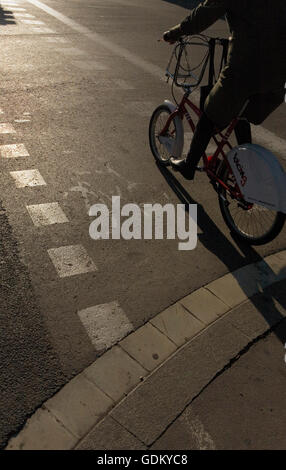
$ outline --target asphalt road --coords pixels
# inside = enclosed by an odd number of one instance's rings
[[[184,18],[194,2],[154,0],[46,0],[42,3],[35,0],[1,1],[2,11],[0,23],[1,57],[0,141],[2,150],[0,181],[2,206],[1,213],[1,256],[0,343],[0,446],[23,424],[29,415],[73,376],[89,365],[97,355],[181,297],[230,271],[286,247],[285,231],[271,244],[255,249],[239,246],[230,236],[219,211],[216,195],[201,174],[193,184],[186,183],[179,177],[193,203],[198,203],[199,242],[196,249],[189,252],[178,251],[178,242],[174,240],[160,241],[116,240],[94,241],[89,237],[89,208],[96,203],[111,205],[111,196],[121,196],[121,203],[177,203],[181,202],[154,163],[148,144],[148,123],[153,109],[165,99],[171,99],[170,87],[161,79],[171,51],[170,47],[157,41],[164,31]],[[286,146],[285,107],[281,106],[264,124],[266,137],[285,164],[281,149]],[[42,218],[38,204],[50,205],[40,207],[58,223],[35,226]],[[209,31],[214,34],[227,34],[225,22],[221,20]],[[37,177],[37,186],[20,187],[23,177]]]

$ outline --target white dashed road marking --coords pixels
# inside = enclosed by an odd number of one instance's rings
[[[12,133],[15,134],[16,132],[16,131],[13,126],[9,123],[0,123],[0,134],[8,134]]]
[[[10,174],[15,181],[16,187],[20,188],[27,187],[41,186],[46,185],[46,183],[38,170],[26,170],[22,171],[16,171],[10,172]]]
[[[0,146],[0,154],[2,158],[9,158],[28,157],[29,153],[26,148],[24,144],[12,144],[10,145],[4,145]]]
[[[78,312],[79,317],[86,330],[89,337],[96,350],[101,351],[108,349],[123,338],[134,329],[132,324],[122,309],[116,301],[111,303],[94,306]]]
[[[82,245],[74,245],[72,246],[66,246],[57,248],[49,249],[48,253],[51,259],[58,274],[62,278],[97,271],[97,269],[95,265],[91,259]]]
[[[55,34],[55,31],[49,28],[41,27],[38,28],[34,27],[33,30],[34,33],[51,34]]]
[[[69,222],[69,221],[65,214],[58,203],[46,203],[44,204],[30,205],[26,207],[28,211],[35,226],[39,226],[65,223]]]
[[[15,12],[17,13],[14,16],[17,18],[28,18],[32,19],[36,17],[35,16],[27,13],[19,13]]]
[[[41,21],[37,20],[23,19],[22,18],[21,22],[28,25],[44,25],[45,23]]]
[[[13,13],[16,12],[25,12],[26,10],[25,8],[21,8],[15,7],[11,5],[6,5],[9,6],[13,7]]]

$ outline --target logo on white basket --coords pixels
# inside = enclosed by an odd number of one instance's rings
[[[236,153],[234,157],[234,162],[239,173],[241,177],[241,185],[244,186],[245,186],[246,182],[247,182],[247,178],[244,171],[239,159],[238,160],[237,153]]]

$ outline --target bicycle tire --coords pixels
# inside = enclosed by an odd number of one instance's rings
[[[286,218],[286,214],[278,211],[271,211],[261,206],[254,205],[262,215],[262,211],[272,213],[273,221],[269,227],[265,231],[258,236],[251,235],[251,234],[244,231],[235,221],[230,210],[230,204],[235,203],[239,208],[238,202],[230,197],[228,198],[228,192],[221,186],[219,186],[218,191],[219,204],[223,219],[233,235],[234,234],[241,240],[251,245],[263,245],[270,242],[279,235],[283,228]],[[229,174],[229,170],[224,162],[224,164],[220,172],[220,177],[226,184]],[[248,213],[246,209],[241,208],[241,211]],[[251,217],[251,211],[255,210],[253,208],[248,211]]]
[[[170,158],[173,156],[162,143],[160,143],[158,138],[158,134],[162,129],[164,127],[168,117],[171,113],[171,111],[167,105],[163,104],[155,109],[151,117],[149,127],[149,143],[152,153],[156,160],[162,165],[166,166],[170,164]],[[169,132],[168,138],[174,140],[173,145],[175,145],[176,140],[178,137],[178,130],[177,126],[176,119],[171,120],[171,125],[173,125],[172,134]],[[166,115],[161,124],[161,128],[159,129],[156,136],[156,131],[155,127],[157,123],[159,118],[163,113]]]

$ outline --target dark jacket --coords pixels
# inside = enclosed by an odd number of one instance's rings
[[[234,72],[238,72],[243,83],[255,82],[258,89],[263,92],[281,86],[286,80],[286,0],[206,0],[189,14],[178,27],[181,34],[188,35],[198,34],[206,29],[219,19],[225,16],[229,24],[232,38],[230,44],[228,58],[228,64]]]

